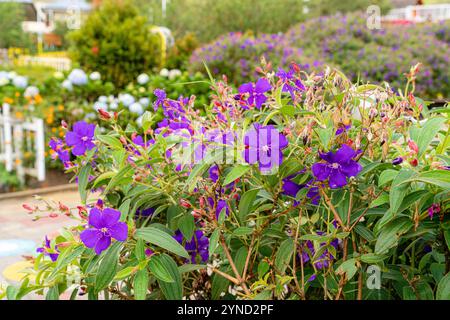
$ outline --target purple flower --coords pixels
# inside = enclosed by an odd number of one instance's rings
[[[264,93],[270,90],[271,86],[267,79],[261,78],[256,82],[256,86],[252,83],[248,83],[242,84],[239,88],[239,94],[246,94],[244,93],[250,94],[246,102],[250,105],[255,105],[257,109],[260,109],[263,103],[266,102],[267,98]]]
[[[226,201],[222,199],[218,199],[220,200],[217,200],[215,214],[216,212],[216,219],[218,219],[221,212],[225,209],[225,213],[227,217],[228,216],[230,212],[230,210],[228,206]],[[214,202],[213,198],[209,197],[208,198],[208,202],[211,208],[214,208]]]
[[[63,162],[64,166],[67,166],[67,164],[70,160],[70,155],[68,151],[64,149],[65,146],[62,140],[56,138],[52,138],[49,143],[49,147],[55,152],[54,156],[52,156],[53,160],[58,158]]]
[[[210,167],[209,171],[209,175],[210,179],[214,182],[218,182],[217,181],[219,177],[219,173],[218,166],[216,165],[214,165]]]
[[[245,161],[251,164],[258,162],[260,170],[263,172],[271,171],[274,165],[278,166],[282,163],[283,157],[282,150],[288,146],[288,141],[285,136],[278,131],[274,126],[270,125],[264,127],[257,123],[255,123],[253,128],[246,133],[244,137],[244,146],[245,144],[244,157]]]
[[[73,126],[73,131],[68,131],[65,139],[67,145],[73,147],[72,151],[73,155],[77,156],[82,155],[87,151],[85,150],[90,150],[96,146],[93,141],[94,139],[95,124],[89,124],[83,121],[78,121]]]
[[[209,239],[205,236],[201,230],[196,230],[191,240],[184,243],[184,247],[191,257],[191,263],[196,263],[197,254],[200,256],[202,262],[207,262],[209,259]],[[176,241],[183,245],[183,236],[181,232],[177,230],[174,237]]]
[[[343,133],[348,131],[351,127],[351,125],[345,125],[340,127],[339,127],[336,132],[335,135],[337,136]]]
[[[327,179],[329,180],[329,186],[333,189],[342,187],[347,184],[347,178],[357,175],[362,169],[362,166],[357,162],[353,160],[357,153],[350,147],[344,144],[341,148],[334,153],[332,152],[324,153],[320,153],[320,157],[327,162],[322,164],[322,162],[313,164],[312,169],[313,174],[318,181],[323,181]]]
[[[428,209],[428,213],[431,220],[432,218],[433,220],[434,214],[437,214],[441,212],[441,208],[439,204],[435,203],[433,203],[432,206],[431,205]]]
[[[102,210],[98,208],[91,208],[89,216],[89,225],[93,228],[86,229],[80,234],[80,238],[86,247],[94,249],[96,254],[98,255],[109,247],[111,243],[111,237],[119,241],[124,241],[127,239],[128,229],[127,224],[119,221],[121,215],[120,211],[110,208],[106,208]]]
[[[297,184],[297,183],[293,181],[298,175],[305,172],[305,169],[300,171],[281,180],[283,181],[282,189],[283,189],[282,193],[291,197],[295,198],[297,194],[301,189],[305,187],[305,184]]]
[[[157,111],[160,105],[162,108],[164,104],[164,102],[167,96],[166,95],[165,91],[161,89],[155,89],[153,93],[157,98],[153,105],[154,106],[154,110]]]
[[[322,254],[314,261],[314,265],[316,269],[320,269],[329,268],[330,264],[335,258],[326,248]],[[308,240],[303,242],[301,255],[303,263],[307,263],[315,254],[315,250],[313,242]],[[339,239],[333,239],[329,244],[338,250],[339,243]],[[317,235],[324,235],[325,233],[321,231],[317,231]],[[320,243],[320,247],[326,246],[326,243]]]
[[[53,263],[54,262],[57,260],[57,259],[59,255],[59,251],[56,245],[54,246],[56,247],[52,248],[51,245],[50,241],[46,235],[45,238],[45,243],[43,247],[37,248],[37,250],[35,250],[39,253],[43,253],[45,256],[49,256]]]
[[[292,99],[295,99],[295,92],[299,91],[303,91],[306,89],[301,80],[294,77],[295,71],[293,67],[291,66],[288,72],[284,71],[281,67],[279,70],[276,75],[277,76],[282,80],[283,84],[282,92],[289,92],[291,96]]]
[[[394,165],[398,165],[402,163],[403,162],[403,158],[402,157],[398,157],[396,158],[392,161],[393,166]]]

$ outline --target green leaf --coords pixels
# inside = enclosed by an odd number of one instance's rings
[[[135,234],[135,236],[160,247],[180,256],[189,259],[190,257],[185,248],[178,243],[172,236],[165,232],[155,227],[149,226],[149,227],[138,229]]]
[[[252,233],[253,232],[253,228],[245,227],[239,227],[233,231],[233,234],[237,236],[244,236]]]
[[[390,210],[393,214],[395,216],[408,190],[409,184],[403,182],[408,180],[414,174],[412,170],[401,169],[398,173],[391,185],[390,194]]]
[[[119,139],[118,139],[115,137],[108,135],[97,135],[96,138],[98,140],[114,149],[119,150],[123,149],[123,146]]]
[[[65,267],[69,264],[75,259],[79,257],[84,251],[85,247],[81,245],[78,246],[66,248],[62,254],[58,257],[56,265],[54,269],[50,275],[48,276],[48,280],[52,279],[61,269]]]
[[[160,255],[153,255],[150,259],[149,263],[148,264],[150,270],[155,276],[158,279],[165,282],[174,282],[174,278],[171,276],[170,272],[169,267],[164,265],[163,260]]]
[[[282,273],[284,273],[290,261],[294,251],[294,244],[293,239],[289,238],[282,242],[276,254],[275,261],[275,266],[278,271]]]
[[[356,273],[358,268],[356,266],[356,260],[354,259],[349,259],[341,264],[336,270],[337,274],[346,274],[346,277],[347,281],[351,280]]]
[[[364,262],[370,264],[374,264],[382,262],[383,260],[387,258],[387,257],[383,255],[379,255],[372,253],[369,253],[361,255],[360,259]]]
[[[450,300],[450,273],[447,273],[440,281],[437,288],[436,295],[436,299],[439,300]]]
[[[148,132],[147,131],[150,127],[152,123],[153,114],[146,110],[142,116],[142,128],[144,132]]]
[[[258,271],[258,278],[261,279],[262,279],[265,274],[269,271],[270,267],[270,265],[264,260],[259,263],[257,271]]]
[[[179,268],[178,268],[181,274],[190,272],[198,270],[204,269],[208,266],[205,265],[193,264],[186,264],[179,266]]]
[[[432,170],[434,171],[429,171],[420,173],[417,175],[403,182],[403,183],[416,182],[418,181],[438,186],[444,189],[445,190],[450,190],[450,171],[448,170]]]
[[[259,189],[253,189],[244,193],[241,198],[239,204],[239,217],[242,223],[246,218],[248,214],[249,214],[257,195],[259,191]]]
[[[78,177],[78,189],[80,196],[82,204],[86,204],[87,192],[86,188],[89,181],[89,177],[91,169],[91,165],[89,164],[88,164],[81,169],[79,174]]]
[[[60,295],[58,286],[57,285],[53,285],[48,291],[46,295],[46,300],[59,300],[59,295]]]
[[[415,134],[411,134],[414,140],[417,144],[419,150],[418,154],[419,158],[423,155],[427,148],[428,147],[447,119],[441,117],[432,118],[428,119],[420,130],[415,131]]]
[[[218,246],[220,234],[220,230],[218,229],[217,229],[213,231],[209,240],[209,256],[212,256],[213,252],[214,253]]]
[[[379,177],[378,184],[378,186],[382,186],[387,183],[391,181],[397,176],[398,172],[397,170],[391,169],[387,169],[387,170],[382,171]]]
[[[134,290],[135,300],[145,300],[148,288],[149,278],[146,268],[141,270],[137,271],[134,279]]]
[[[120,185],[124,183],[124,178],[132,174],[132,173],[134,169],[130,166],[125,166],[114,175],[108,184],[104,192],[102,193],[106,194],[113,188]]]
[[[391,248],[395,247],[398,243],[400,236],[404,234],[410,230],[413,224],[409,218],[404,217],[400,217],[392,221],[387,224],[381,229],[380,233],[377,238],[377,241],[375,245],[375,254],[383,254],[387,252]]]
[[[195,225],[194,218],[192,214],[186,213],[178,220],[178,227],[181,232],[186,240],[191,241],[192,238],[194,234],[195,229]]]
[[[106,252],[99,266],[97,273],[95,277],[95,285],[94,289],[96,293],[100,292],[102,290],[107,287],[114,278],[116,273],[118,262],[119,254],[122,247],[122,242],[115,242]]]
[[[171,282],[166,282],[159,279],[157,280],[162,291],[166,299],[171,300],[181,300],[183,296],[183,284],[180,272],[174,260],[169,256],[163,253],[160,258],[162,263],[167,269],[171,277],[175,281]]]
[[[114,278],[114,280],[122,280],[129,277],[129,276],[135,272],[136,268],[137,267],[131,266],[123,269],[118,272],[117,273]]]
[[[251,167],[247,165],[236,165],[238,166],[233,167],[231,171],[227,174],[224,180],[223,185],[227,185],[233,182],[237,179],[239,178],[252,168]]]

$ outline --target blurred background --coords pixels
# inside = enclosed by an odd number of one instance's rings
[[[71,123],[80,120],[99,122],[97,110],[121,112],[120,123],[132,132],[139,130],[143,112],[152,109],[155,88],[164,88],[170,98],[197,96],[195,106],[201,110],[209,101],[209,86],[206,65],[215,78],[225,75],[228,82],[235,87],[258,77],[258,65],[273,69],[288,68],[293,61],[306,73],[321,72],[328,66],[340,69],[354,82],[387,85],[400,95],[406,83],[405,75],[413,65],[421,63],[414,93],[421,103],[444,103],[450,96],[450,2],[438,0],[121,0],[0,0],[0,271],[6,270],[7,278],[14,279],[15,267],[8,268],[24,254],[34,255],[42,234],[48,234],[69,222],[63,219],[44,219],[33,223],[24,213],[22,204],[34,201],[33,194],[41,194],[63,200],[67,205],[76,206],[79,200],[75,184],[70,184],[61,162],[55,161],[64,132],[60,121]],[[164,116],[156,113],[156,121]]]

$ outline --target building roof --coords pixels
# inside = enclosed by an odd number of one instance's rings
[[[45,3],[40,3],[42,9],[44,10],[61,11],[65,11],[69,9],[78,9],[82,11],[90,11],[92,7],[91,8],[91,4],[84,0],[58,0],[54,1]]]

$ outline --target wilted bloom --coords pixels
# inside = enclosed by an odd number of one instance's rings
[[[278,131],[275,127],[271,125],[265,126],[255,123],[253,128],[246,133],[244,137],[244,143],[245,147],[244,156],[245,161],[251,164],[258,163],[260,170],[264,172],[271,171],[274,166],[278,166],[282,163],[283,157],[282,150],[288,146],[288,142],[285,136]]]
[[[439,214],[441,212],[441,208],[439,204],[435,203],[433,203],[428,209],[428,213],[430,218],[433,219],[434,215],[435,214]]]
[[[191,263],[196,263],[196,256],[200,256],[202,262],[207,262],[209,259],[209,239],[205,236],[201,230],[194,231],[194,235],[190,241],[184,243],[184,247],[191,257]],[[181,232],[177,231],[174,237],[179,243],[183,245],[183,236]]]
[[[36,251],[39,253],[43,253],[45,256],[49,256],[52,261],[55,262],[57,259],[59,255],[59,251],[56,245],[54,246],[56,247],[52,248],[51,245],[50,241],[46,235],[45,238],[45,242],[43,247],[39,247]]]
[[[88,78],[86,74],[83,70],[79,69],[73,69],[70,74],[69,74],[67,79],[69,80],[71,84],[78,86],[81,86],[87,84],[88,80]]]
[[[271,86],[267,79],[263,78],[260,78],[255,85],[252,83],[248,83],[242,84],[239,88],[239,94],[248,94],[249,96],[246,102],[250,105],[255,105],[257,109],[260,109],[263,103],[266,102],[267,98],[264,93],[270,90]]]
[[[128,227],[126,223],[119,221],[121,215],[120,211],[110,208],[106,208],[102,210],[96,207],[95,207],[90,210],[89,217],[89,225],[93,228],[86,229],[80,234],[80,238],[86,247],[93,248],[96,254],[100,254],[110,246],[112,237],[118,241],[124,241],[127,239],[128,231]]]
[[[344,144],[341,148],[334,153],[332,152],[324,153],[320,153],[321,158],[327,162],[323,163],[324,162],[315,163],[312,167],[313,174],[318,181],[323,181],[327,179],[329,180],[329,186],[333,189],[345,186],[347,183],[347,178],[355,176],[362,170],[362,166],[357,162],[353,160],[357,153],[350,147]]]
[[[73,126],[73,131],[68,131],[66,134],[66,144],[73,147],[72,152],[75,156],[83,155],[87,151],[85,150],[90,150],[96,146],[93,141],[94,139],[95,124],[89,124],[83,121],[78,121]]]

